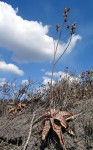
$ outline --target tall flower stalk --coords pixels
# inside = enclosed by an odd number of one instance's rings
[[[70,45],[72,40],[73,35],[75,32],[76,27],[76,23],[73,23],[71,29],[70,28],[70,24],[67,24],[66,28],[67,30],[70,29],[70,36],[69,41],[67,45],[60,56],[56,59],[56,55],[58,50],[58,47],[61,41],[63,41],[66,37],[66,35],[63,36],[63,39],[60,38],[62,38],[62,34],[64,27],[68,21],[68,15],[70,11],[70,10],[69,6],[68,8],[65,8],[63,17],[63,21],[61,27],[57,24],[56,27],[56,34],[59,33],[58,39],[56,42],[54,39],[54,51],[53,55],[52,70],[51,76],[50,89],[50,109],[55,107],[55,105],[53,99],[53,76],[55,68],[56,65],[65,53]]]

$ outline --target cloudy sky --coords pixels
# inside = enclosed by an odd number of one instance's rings
[[[53,57],[54,44],[54,40],[57,40],[57,35],[55,38],[55,27],[57,23],[61,26],[63,18],[63,14],[64,8],[69,7],[71,8],[69,16],[68,23],[72,24],[75,20],[77,26],[75,34],[73,36],[72,41],[66,53],[59,62],[56,66],[55,70],[55,74],[59,73],[63,73],[67,66],[73,72],[75,71],[79,74],[83,70],[89,69],[93,69],[93,15],[91,14],[93,7],[93,2],[88,0],[74,0],[76,1],[68,0],[2,0],[0,3],[0,83],[8,79],[9,80],[16,78],[20,81],[24,81],[30,78],[36,81],[40,81],[46,84],[46,82],[50,80],[51,69],[51,65]],[[60,42],[57,53],[57,59],[63,51],[67,44],[69,40],[70,33],[68,32],[66,39]],[[64,37],[65,32],[64,30],[63,37]]]

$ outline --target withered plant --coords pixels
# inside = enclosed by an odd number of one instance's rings
[[[67,120],[68,120],[75,117],[74,116],[72,113],[65,111],[60,111],[60,109],[57,109],[55,105],[54,96],[53,94],[54,90],[53,79],[53,75],[55,68],[56,65],[65,53],[67,50],[72,40],[73,36],[73,35],[75,32],[76,26],[76,22],[72,23],[71,28],[69,23],[67,23],[68,21],[68,15],[70,11],[70,10],[69,6],[68,8],[65,8],[63,16],[63,21],[62,25],[56,25],[56,35],[58,36],[58,40],[55,40],[54,38],[54,47],[53,60],[52,65],[51,82],[49,84],[48,93],[50,96],[48,100],[49,104],[49,108],[48,110],[48,106],[46,110],[41,108],[42,110],[43,115],[42,115],[34,121],[34,119],[32,123],[32,120],[30,126],[31,127],[29,133],[27,141],[24,147],[24,150],[26,150],[27,145],[29,141],[30,135],[31,137],[32,128],[32,124],[36,124],[37,122],[41,121],[43,122],[42,135],[42,141],[44,142],[45,139],[48,134],[49,131],[52,127],[53,132],[55,132],[59,138],[60,144],[65,146],[64,148],[66,149],[65,143],[63,139],[62,130],[62,126],[66,130],[71,134],[75,134],[73,132],[68,126]],[[67,36],[67,32],[69,31],[69,40],[66,47],[65,48],[62,52],[59,57],[56,57],[57,55],[58,50],[60,42],[64,40]],[[39,114],[40,108],[37,108],[39,109],[33,112],[33,116],[38,112]],[[65,35],[61,35],[65,27],[66,31]],[[44,108],[46,107],[46,103],[43,107]],[[33,117],[31,118],[33,119]]]
[[[73,37],[73,35],[75,32],[76,27],[76,23],[74,22],[71,27],[70,29],[70,24],[67,24],[68,20],[68,15],[70,11],[70,10],[69,6],[68,8],[65,8],[63,18],[63,22],[61,26],[57,24],[56,27],[56,36],[58,33],[58,40],[55,40],[54,38],[54,48],[53,61],[52,66],[51,81],[49,85],[50,89],[50,101],[49,99],[50,107],[50,111],[46,112],[46,117],[43,123],[42,140],[46,140],[45,139],[51,127],[52,129],[57,135],[59,139],[61,145],[64,145],[64,141],[62,135],[62,127],[63,127],[69,131],[70,133],[69,127],[68,129],[67,123],[64,117],[68,115],[69,116],[70,116],[72,115],[68,112],[66,112],[58,110],[57,109],[55,105],[55,100],[54,100],[55,98],[53,94],[55,87],[54,89],[53,80],[53,75],[55,68],[56,65],[65,53],[67,50],[70,44]],[[63,41],[66,37],[67,31],[65,35],[62,35],[63,29],[66,28],[66,30],[70,30],[69,35],[70,35],[69,40],[66,47],[65,48],[62,52],[60,56],[57,59],[56,55],[57,57],[58,48],[60,47],[58,47],[61,41]],[[55,95],[56,97],[56,92]],[[65,148],[66,150],[66,147]]]
[[[54,107],[53,92],[53,75],[55,68],[56,65],[65,53],[70,45],[70,44],[72,40],[74,32],[75,34],[76,26],[76,22],[72,23],[72,26],[68,23],[68,17],[70,10],[70,8],[68,7],[66,8],[65,8],[63,16],[63,20],[62,25],[58,25],[57,23],[56,28],[56,35],[58,36],[58,40],[55,40],[54,38],[54,51],[53,55],[52,70],[51,76],[50,91],[50,109]],[[69,40],[65,48],[62,52],[60,56],[57,58],[57,56],[56,58],[57,54],[59,47],[58,47],[60,43],[61,42],[65,40],[67,36],[68,30],[69,32]],[[65,35],[62,34],[64,29],[66,29],[66,31]],[[69,27],[71,26],[71,28]]]

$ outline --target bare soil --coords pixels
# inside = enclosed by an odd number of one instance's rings
[[[93,150],[93,99],[89,99],[85,100],[81,100],[74,103],[67,111],[70,111],[75,114],[82,113],[74,120],[69,122],[69,125],[73,130],[75,134],[75,136],[71,136],[66,132],[62,128],[63,134],[63,135],[66,147],[67,150]],[[21,112],[16,116],[14,118],[10,117],[5,114],[0,116],[0,150],[24,150],[24,146],[28,136],[32,114],[31,106],[29,105],[26,109]],[[28,145],[27,150],[64,150],[64,147],[60,145],[60,144],[57,137],[53,131],[51,129],[47,137],[46,142],[43,142],[41,139],[42,127],[42,122],[39,122],[33,126],[33,130]],[[36,117],[40,117],[38,113]]]

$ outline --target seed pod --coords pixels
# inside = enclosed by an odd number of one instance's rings
[[[66,8],[65,7],[64,13],[64,17],[67,17],[68,13]]]
[[[64,19],[64,22],[67,22],[68,20],[68,18],[66,16]]]
[[[67,7],[67,12],[71,11],[70,10],[70,7]]]
[[[76,33],[75,32],[75,29],[72,29],[72,34]]]
[[[76,22],[72,24],[72,29],[76,29]]]
[[[68,24],[67,27],[68,30],[70,28],[70,24]]]
[[[76,25],[76,23],[73,23],[72,26],[70,33],[71,35],[75,33]]]
[[[60,26],[57,24],[56,27],[56,31],[59,31]]]

